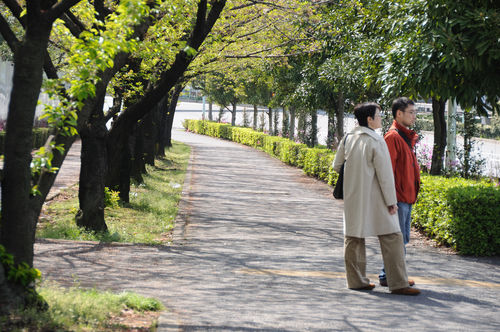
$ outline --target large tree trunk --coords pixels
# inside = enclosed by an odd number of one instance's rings
[[[435,175],[441,175],[443,167],[445,150],[446,148],[446,131],[445,108],[445,104],[446,100],[438,99],[433,98],[432,102],[434,125],[434,142],[432,160],[430,174]]]
[[[0,244],[4,246],[7,252],[13,255],[15,264],[23,262],[32,268],[33,262],[35,233],[38,216],[37,209],[39,205],[39,198],[32,195],[31,158],[33,121],[41,87],[45,53],[52,25],[52,21],[45,15],[33,12],[37,6],[32,4],[27,15],[27,28],[23,43],[19,44],[14,53],[14,69],[7,120],[7,126],[5,139],[4,162],[2,185],[2,213],[0,225]],[[32,286],[24,287],[12,284],[4,278],[7,273],[2,266],[0,270],[0,311],[9,312],[11,309],[36,304],[37,297],[29,296],[28,289]]]
[[[87,126],[80,132],[82,142],[81,157],[81,163],[79,185],[79,201],[80,209],[76,216],[76,222],[78,226],[86,228],[87,230],[99,232],[103,231],[107,231],[107,227],[104,216],[105,201],[104,196],[104,182],[107,164],[106,159],[107,155],[106,144],[107,130],[102,110],[104,98],[102,98],[102,102],[97,104]]]
[[[290,121],[289,138],[290,140],[294,140],[295,138],[295,107],[292,106],[288,109],[290,109]]]
[[[213,108],[213,104],[210,100],[209,102],[208,117],[209,121],[213,121],[213,112],[212,114]]]
[[[2,221],[0,225],[0,242],[10,254],[14,255],[15,263],[25,262],[31,267],[33,262],[33,247],[37,214],[29,208],[31,197],[31,171],[30,167],[32,144],[32,130],[35,111],[42,83],[42,75],[44,60],[44,52],[47,45],[50,28],[38,26],[39,31],[32,31],[28,28],[25,41],[20,45],[15,55],[14,63],[13,84],[8,111],[2,187]]]

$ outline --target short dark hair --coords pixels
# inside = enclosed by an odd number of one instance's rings
[[[396,99],[395,99],[392,104],[392,113],[395,120],[396,116],[398,110],[405,111],[408,106],[411,105],[415,105],[415,103],[410,99],[406,97],[400,97]]]
[[[367,118],[369,117],[374,118],[377,110],[381,110],[381,106],[374,102],[367,102],[356,105],[354,109],[354,114],[360,126],[368,127],[368,123]]]

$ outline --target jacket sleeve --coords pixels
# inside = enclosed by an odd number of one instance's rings
[[[345,141],[346,137],[344,137],[341,141],[337,150],[332,166],[333,166],[333,170],[338,173],[339,172],[341,167],[345,160]]]
[[[381,140],[376,142],[377,146],[374,150],[373,159],[373,163],[379,184],[382,192],[383,198],[387,206],[393,205],[397,204],[396,192],[395,188],[394,175],[392,170],[391,159],[387,145],[384,140]]]

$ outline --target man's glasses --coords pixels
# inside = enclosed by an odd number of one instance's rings
[[[414,115],[418,114],[417,113],[416,111],[403,111],[401,112],[408,113],[413,116]]]

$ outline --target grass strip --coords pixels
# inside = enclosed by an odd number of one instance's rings
[[[173,146],[165,151],[166,157],[161,159],[157,159],[154,166],[146,165],[147,173],[143,175],[144,182],[140,184],[132,184],[130,195],[130,203],[120,203],[117,208],[105,207],[105,219],[109,231],[105,233],[99,233],[89,232],[76,226],[75,216],[78,211],[78,189],[76,185],[66,190],[60,195],[44,206],[36,234],[40,238],[99,241],[104,242],[120,242],[150,244],[152,245],[163,244],[170,241],[181,193],[190,153],[190,146],[177,142],[173,142]]]
[[[48,304],[48,309],[44,311],[30,309],[14,313],[7,317],[0,317],[0,331],[119,331],[149,331],[155,329],[160,311],[165,307],[156,299],[144,297],[135,293],[127,292],[116,294],[110,292],[93,289],[85,289],[75,286],[68,288],[64,288],[54,283],[45,283],[37,290]]]

